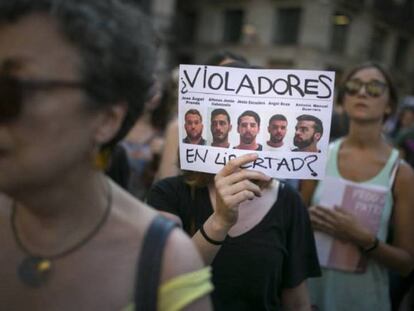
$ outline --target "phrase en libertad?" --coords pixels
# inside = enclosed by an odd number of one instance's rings
[[[300,156],[288,158],[283,157],[279,158],[266,156],[262,157],[259,157],[251,163],[241,166],[241,168],[250,169],[261,169],[278,171],[286,171],[290,172],[305,171],[314,177],[318,176],[317,172],[314,170],[313,165],[318,159],[318,155],[314,154],[312,155],[307,155],[304,157],[300,157]],[[205,163],[213,162],[215,165],[224,166],[231,160],[237,157],[237,155],[230,152],[219,152],[206,149],[190,148],[185,149],[185,163],[194,164],[198,162]]]

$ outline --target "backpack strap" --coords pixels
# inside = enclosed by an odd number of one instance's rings
[[[177,225],[176,223],[158,214],[153,220],[145,236],[140,256],[138,260],[138,268],[136,273],[134,301],[135,305],[135,311],[156,311],[157,307],[158,291],[160,279],[160,274],[164,248],[168,237],[171,232]]]
[[[389,188],[392,189],[394,188],[394,183],[397,172],[401,163],[401,159],[398,151],[396,151],[396,154],[395,159],[393,162],[392,167],[390,173],[389,184]]]

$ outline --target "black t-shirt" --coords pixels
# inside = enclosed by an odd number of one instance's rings
[[[290,186],[281,182],[279,190],[278,199],[262,220],[251,230],[239,236],[233,238],[227,237],[212,264],[213,272],[213,282],[215,289],[212,296],[215,310],[237,311],[250,310],[280,310],[281,289],[295,287],[307,278],[321,275],[315,248],[313,234],[307,212],[298,193]],[[213,212],[207,187],[196,189],[192,197],[190,187],[185,183],[183,175],[158,181],[149,192],[148,203],[157,209],[174,214],[181,218],[184,229],[187,233],[191,232],[191,227],[199,228]]]

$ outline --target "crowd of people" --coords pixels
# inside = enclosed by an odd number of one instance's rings
[[[399,105],[397,90],[389,73],[382,65],[370,62],[349,68],[337,90],[336,102],[342,114],[333,116],[325,179],[287,181],[272,178],[259,171],[243,168],[258,158],[256,151],[321,153],[320,139],[327,136],[321,119],[307,113],[290,119],[276,110],[264,120],[256,111],[216,108],[205,115],[196,109],[187,109],[178,120],[178,70],[172,70],[167,83],[154,74],[157,61],[155,36],[149,20],[137,6],[121,0],[0,0],[0,223],[0,280],[0,309],[15,310],[201,310],[236,311],[261,310],[337,311],[346,310],[407,310],[414,305],[414,193],[409,185],[414,183],[414,105],[409,101]],[[340,205],[329,209],[321,199],[332,179],[381,190],[385,198],[377,233],[370,231],[362,220]],[[179,170],[179,143],[252,151],[229,161],[217,174]],[[352,245],[366,263],[363,269],[352,272],[321,265],[315,238],[319,233]],[[258,69],[238,54],[220,50],[204,63],[208,65]],[[397,115],[394,131],[385,131],[385,121]],[[185,135],[179,138],[179,128]]]

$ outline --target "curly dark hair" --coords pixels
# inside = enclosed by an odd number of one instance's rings
[[[272,116],[269,120],[269,125],[274,121],[286,121],[287,123],[287,120],[285,116],[280,114],[276,114]]]
[[[323,133],[323,126],[322,121],[318,118],[312,115],[305,114],[297,117],[297,121],[312,121],[314,122],[314,126],[313,126],[316,133],[320,133],[322,137]]]
[[[196,109],[189,109],[185,114],[185,118],[190,114],[197,115],[199,116],[201,121],[202,121],[202,116],[198,110]]]
[[[260,128],[260,120],[261,122],[259,115],[255,112],[250,110],[246,110],[239,116],[237,122],[238,126],[240,125],[242,117],[247,116],[253,117]]]
[[[229,114],[226,110],[221,108],[216,108],[218,109],[214,109],[211,113],[211,118],[212,120],[215,116],[220,115],[225,115],[227,118],[229,125],[231,122],[230,116]]]
[[[126,134],[141,114],[149,87],[153,82],[153,71],[155,62],[154,37],[148,18],[139,11],[138,7],[119,0],[0,0],[0,23],[12,23],[25,16],[35,13],[47,14],[56,20],[63,36],[79,51],[82,62],[80,70],[81,80],[85,86],[85,90],[94,108],[101,108],[124,100],[128,106],[128,112],[119,131],[114,138],[103,147],[112,146]]]

